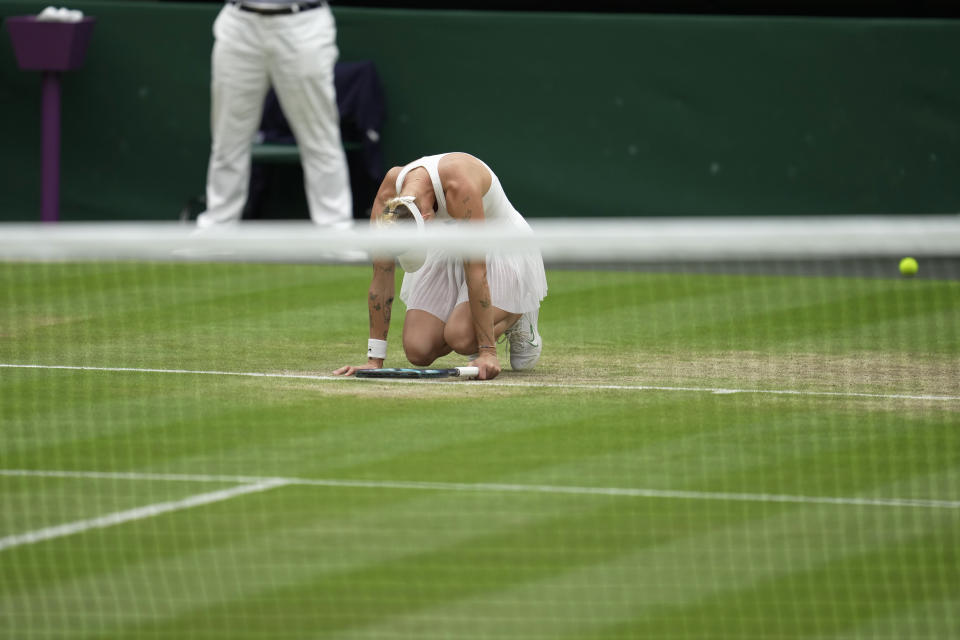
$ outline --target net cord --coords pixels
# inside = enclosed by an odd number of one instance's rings
[[[200,231],[195,226],[174,222],[76,223],[0,223],[0,260],[86,260],[119,259],[161,261],[368,262],[372,255],[397,255],[405,251],[439,249],[469,257],[478,257],[490,251],[513,252],[539,250],[547,261],[585,262],[694,261],[860,258],[865,257],[953,257],[960,254],[960,216],[918,216],[746,218],[659,218],[531,219],[532,235],[502,225],[469,223],[428,225],[425,230],[374,229],[362,221],[343,229],[320,228],[306,221],[243,222],[237,225]]]

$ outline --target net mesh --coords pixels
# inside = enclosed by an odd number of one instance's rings
[[[942,638],[960,636],[960,434],[960,218],[919,216],[910,218],[698,219],[571,222],[534,221],[534,235],[519,237],[496,228],[446,228],[410,236],[279,224],[246,224],[214,235],[169,225],[7,225],[0,229],[0,592],[0,637],[250,638],[714,638],[787,637]],[[368,327],[369,256],[413,247],[464,253],[538,248],[547,260],[549,292],[538,317],[545,351],[533,371],[511,371],[507,343],[498,346],[503,371],[494,381],[361,380],[330,375],[339,366],[364,362]],[[386,365],[408,366],[401,339],[405,308],[395,302]],[[907,255],[918,260],[917,274],[902,276],[898,262]],[[464,366],[470,358],[449,353],[436,366]]]

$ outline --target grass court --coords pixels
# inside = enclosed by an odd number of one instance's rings
[[[960,634],[960,280],[849,276],[552,269],[539,323],[546,349],[535,371],[513,373],[502,345],[503,374],[494,381],[391,382],[331,378],[334,368],[365,361],[369,267],[302,265],[2,262],[0,280],[0,638],[498,638],[950,638]],[[395,303],[387,366],[406,366],[400,346],[403,304]],[[466,359],[449,355],[439,365],[462,366]]]

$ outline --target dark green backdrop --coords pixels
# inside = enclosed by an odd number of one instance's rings
[[[336,8],[342,60],[375,60],[385,83],[390,118],[383,136],[388,162],[398,165],[421,155],[454,150],[473,152],[495,168],[516,206],[528,216],[573,215],[931,213],[960,211],[960,21],[717,17],[418,11]],[[70,2],[98,19],[85,68],[64,81],[63,219],[174,219],[187,197],[202,193],[209,142],[209,59],[216,5],[137,2]],[[0,42],[0,219],[37,219],[39,207],[39,77],[18,71],[6,32]],[[0,1],[0,17],[38,12],[48,2]]]

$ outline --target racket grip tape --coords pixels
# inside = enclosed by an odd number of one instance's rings
[[[457,377],[470,378],[476,378],[479,374],[479,368],[474,366],[467,366],[463,367],[456,367]]]

